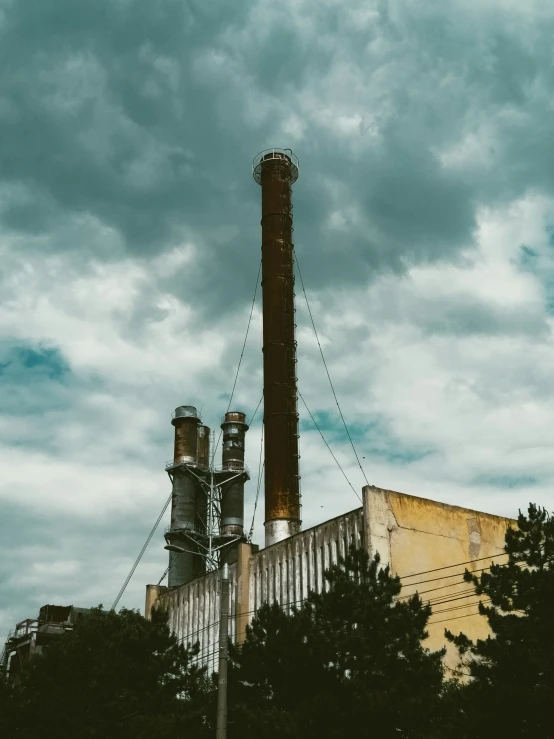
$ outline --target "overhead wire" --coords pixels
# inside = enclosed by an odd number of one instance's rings
[[[304,284],[297,253],[295,255],[295,261],[300,279],[301,284],[308,311],[314,332],[321,356],[329,382],[337,407],[349,440],[358,464],[367,485],[370,485],[364,470],[362,466],[343,414],[337,397],[321,345]]]
[[[260,279],[262,264],[261,259],[260,261],[254,293],[251,306],[246,330],[232,388],[227,407],[227,412],[229,411],[234,395],[248,337],[252,319]],[[158,583],[158,586],[168,574],[176,556],[173,556]],[[212,466],[222,435],[222,430],[220,430],[219,437],[212,453]],[[263,399],[263,392],[261,397],[250,421],[250,426],[253,422]]]
[[[503,552],[498,554],[490,555],[461,562],[455,563],[454,564],[436,568],[418,572],[407,575],[401,576],[399,580],[402,580],[417,576],[436,572],[451,568],[465,565],[480,561],[491,560],[501,556],[507,556],[507,552]],[[445,579],[443,578],[437,578],[440,579]]]
[[[207,625],[202,628],[183,637],[178,640],[179,643],[186,641],[192,643],[191,638],[218,626],[220,622],[218,620]],[[479,603],[470,603],[436,611],[431,614],[430,618],[441,613],[445,613],[478,606]],[[467,616],[481,615],[477,612],[446,619],[442,619],[437,621],[428,620],[428,625],[439,623],[456,618],[463,618]],[[306,598],[282,604],[282,608],[288,608],[305,602],[309,599]],[[259,608],[240,612],[233,614],[233,617],[252,615],[258,612]],[[485,604],[492,602],[488,600],[486,601],[479,601]],[[199,651],[203,652],[208,647],[204,647]]]
[[[252,427],[258,411],[262,402],[264,396],[262,391],[262,394],[254,412],[252,416],[249,420],[248,423],[249,427]]]
[[[337,459],[330,446],[324,436],[307,404],[300,391],[298,389],[298,394],[310,416],[313,423],[315,427],[319,433],[322,439],[343,475],[357,497],[361,502],[363,501],[347,476],[344,470]]]
[[[261,483],[263,472],[265,465],[265,459],[262,465],[264,434],[264,425],[262,422],[261,429],[261,434],[260,449],[258,469],[258,474],[256,494],[253,513],[252,521],[248,537],[248,542],[251,542],[254,530],[255,520],[261,486]]]
[[[429,589],[421,591],[416,591],[410,594],[399,595],[397,599],[398,600],[410,599],[415,595],[421,596],[430,592],[434,592],[448,588],[457,587],[457,586],[467,584],[463,581],[458,583],[452,583],[434,588]]]
[[[172,498],[172,492],[168,498],[163,507],[142,548],[120,590],[110,610],[114,611],[120,600],[137,567],[149,544],[170,502]]]
[[[455,593],[449,593],[424,601],[432,606],[443,606],[456,601],[469,598],[473,596],[478,597],[474,590],[470,588],[468,590]],[[475,607],[481,602],[485,604],[492,602],[488,600],[474,603],[463,604],[444,609],[437,610],[433,610],[430,616],[430,619],[439,614]],[[478,558],[471,560],[426,571],[422,571],[405,577],[411,577],[429,572],[434,572],[454,567],[500,556],[505,553],[497,555],[493,555],[489,557]],[[189,639],[194,636],[204,632],[219,625],[219,621],[215,621],[194,632],[193,632],[178,640],[181,642]],[[446,621],[477,615],[481,615],[477,612],[475,613],[465,614],[447,619],[443,619],[435,621],[429,620],[428,624],[442,623]],[[306,602],[308,598],[301,599],[280,604],[284,608],[288,609],[299,604]],[[245,611],[234,613],[233,617],[243,616],[256,614],[260,608],[256,608]],[[405,596],[399,596],[396,602],[403,598],[410,598],[417,593]],[[442,587],[446,588],[466,583],[453,583]],[[464,573],[457,573],[449,577],[458,576],[462,576]],[[484,571],[489,568],[482,568],[476,571]],[[410,583],[405,587],[411,587]]]
[[[435,621],[430,621],[429,620],[428,625],[432,625],[440,623],[443,623],[464,618],[466,618],[474,616],[481,616],[481,614],[477,611],[478,612],[467,614],[465,614]]]
[[[445,575],[415,582],[416,583],[406,583],[403,587],[410,587],[421,584],[446,580],[451,578],[463,576],[464,573],[457,572],[451,575]],[[486,567],[472,570],[472,574],[485,571],[491,568],[488,566]],[[413,577],[414,575],[409,576],[404,576],[400,578],[401,580],[405,577]],[[448,585],[444,586],[448,588]]]
[[[177,556],[175,552],[171,552],[170,554],[169,563],[163,574],[157,584],[158,585],[160,585],[168,574],[175,561],[176,557]]]
[[[226,412],[228,412],[231,406],[244,354],[253,314],[260,279],[262,264],[261,259],[257,275],[256,284],[252,301],[248,322],[236,372]],[[215,457],[223,432],[221,430],[216,444],[212,454],[212,467]]]
[[[454,606],[450,608],[433,611],[432,615],[436,615],[453,611],[456,611],[473,607],[477,606],[480,604],[486,605],[492,602],[490,599],[488,600],[480,600],[475,603],[458,605],[459,606]]]

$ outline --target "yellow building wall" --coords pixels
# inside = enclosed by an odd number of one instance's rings
[[[428,628],[429,636],[423,645],[433,650],[447,646],[445,665],[449,671],[456,671],[459,662],[456,650],[447,641],[444,635],[445,627],[456,634],[462,631],[472,639],[485,638],[489,633],[487,620],[478,614],[479,598],[475,596],[473,586],[463,580],[464,569],[479,574],[493,563],[503,563],[508,560],[504,552],[504,541],[507,528],[516,524],[514,520],[370,486],[364,488],[364,518],[368,550],[372,556],[378,551],[383,565],[389,565],[392,573],[402,577],[401,599],[418,592],[424,602],[430,602],[432,612]]]

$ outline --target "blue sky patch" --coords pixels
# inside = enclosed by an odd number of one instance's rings
[[[537,484],[537,480],[534,476],[526,475],[480,475],[474,480],[472,484],[484,484],[493,487],[509,489],[515,489],[529,486]]]
[[[374,420],[366,424],[352,424],[347,422],[349,433],[361,461],[366,457],[379,457],[394,465],[402,465],[414,463],[433,453],[430,449],[419,449],[402,444],[390,432],[387,428],[387,424],[378,420]],[[314,417],[323,435],[333,450],[336,445],[350,444],[341,417],[337,414],[332,414],[328,412],[314,412]],[[303,432],[314,429],[312,419],[308,416],[300,418],[300,431]]]
[[[69,367],[59,349],[55,348],[20,346],[14,346],[3,354],[0,364],[0,375],[9,375],[18,376],[22,382],[26,382],[28,373],[39,373],[53,380],[62,380],[69,372]]]

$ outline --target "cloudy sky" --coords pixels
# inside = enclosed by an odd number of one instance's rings
[[[0,0],[0,635],[47,603],[110,606],[171,489],[163,466],[172,453],[171,411],[179,404],[197,404],[207,425],[217,427],[228,400],[248,318],[260,257],[260,190],[251,177],[251,158],[269,146],[293,147],[302,168],[294,190],[295,246],[330,370],[370,484],[510,516],[530,500],[554,508],[554,199],[553,6],[537,0],[403,0],[94,0]],[[357,492],[364,482],[340,423],[301,294],[297,288],[300,389]],[[304,527],[360,505],[300,406]],[[261,396],[261,316],[259,294],[233,405],[251,415]],[[157,582],[166,565],[162,534],[163,522],[120,604],[142,608],[146,583]],[[256,478],[261,428],[257,420],[248,434],[248,463]],[[246,504],[248,526],[252,516],[255,482],[249,483]],[[256,518],[256,541],[262,541],[263,504]]]

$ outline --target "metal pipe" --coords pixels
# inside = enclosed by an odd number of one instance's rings
[[[300,503],[295,325],[291,186],[298,178],[298,162],[292,151],[271,149],[255,157],[253,171],[254,178],[262,188],[262,270],[265,461],[265,542],[267,547],[300,531]]]
[[[205,471],[209,469],[210,451],[210,428],[200,423],[198,426],[197,457],[197,463],[199,468]]]
[[[210,428],[202,424],[198,424],[198,433],[197,466],[202,472],[207,473],[210,465]],[[208,497],[206,489],[203,485],[197,485],[196,492],[195,519],[195,526],[205,536],[208,530]],[[206,562],[203,556],[198,555],[195,559],[195,576],[204,574],[206,570]]]
[[[174,460],[175,463],[197,464],[198,438],[198,433],[197,428],[200,421],[195,407],[191,406],[179,406],[174,412],[171,423],[175,427]]]
[[[216,732],[216,739],[225,739],[227,732],[227,673],[228,651],[228,630],[229,608],[229,575],[228,566],[225,562],[222,569],[221,582],[220,615],[219,632],[219,658],[218,681],[217,711]]]
[[[178,586],[190,581],[198,574],[198,557],[193,554],[194,542],[186,535],[197,526],[196,513],[197,483],[185,465],[197,465],[198,447],[198,426],[200,422],[196,408],[192,406],[181,406],[175,409],[171,423],[175,428],[174,457],[174,467],[172,473],[172,487],[171,527],[166,534],[167,548],[170,552],[170,567],[168,575],[168,583],[170,587]]]
[[[244,471],[245,435],[248,428],[245,413],[232,411],[225,414],[221,427],[223,434],[222,457],[223,474],[222,479],[221,524],[221,536],[243,536],[244,530],[244,485],[245,479],[242,475],[237,477],[237,472]],[[225,483],[225,473],[233,478],[229,483]]]

